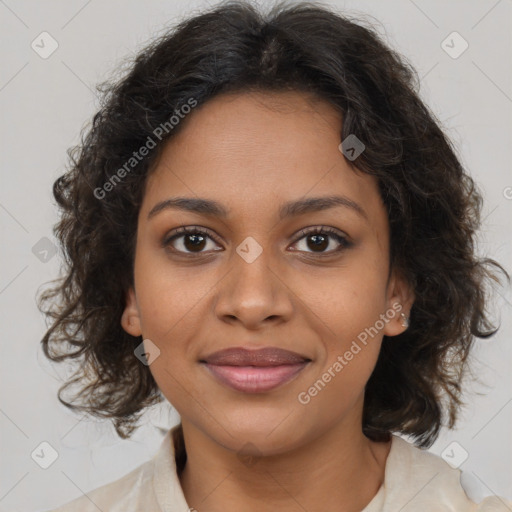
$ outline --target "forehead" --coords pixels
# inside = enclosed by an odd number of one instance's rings
[[[221,94],[189,113],[178,133],[166,143],[156,167],[148,179],[143,209],[147,213],[154,203],[172,196],[207,197],[223,203],[229,211],[250,214],[277,211],[280,204],[302,197],[342,194],[361,204],[370,215],[382,215],[382,206],[375,177],[353,170],[338,148],[341,141],[341,114],[328,103],[301,92]]]

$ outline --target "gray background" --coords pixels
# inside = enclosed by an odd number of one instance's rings
[[[205,2],[93,0],[56,1],[0,0],[0,32],[2,36],[0,75],[1,140],[0,163],[1,174],[0,215],[2,239],[0,289],[2,344],[0,395],[0,511],[39,511],[54,507],[121,476],[150,458],[161,444],[162,431],[176,422],[177,416],[167,404],[150,412],[132,439],[121,442],[110,425],[72,414],[55,398],[61,379],[67,375],[66,367],[52,366],[41,353],[39,342],[46,328],[33,300],[39,286],[57,276],[61,257],[52,253],[52,226],[58,219],[51,192],[52,183],[65,169],[67,148],[77,143],[80,128],[90,120],[98,105],[94,85],[107,78],[122,58],[131,55],[165,27],[209,4]],[[412,62],[422,79],[421,93],[455,144],[462,161],[480,185],[485,198],[479,252],[497,259],[511,271],[512,172],[511,0],[452,0],[334,1],[330,3],[353,14],[374,16],[385,39]],[[476,500],[495,493],[512,499],[512,398],[511,297],[509,289],[501,289],[494,307],[501,313],[502,331],[490,341],[477,341],[474,354],[479,375],[488,387],[472,385],[464,395],[469,404],[455,432],[445,430],[430,451],[440,455],[454,441],[457,457],[462,447],[470,455],[460,467],[467,492]],[[56,51],[44,60],[30,45],[45,30],[59,43]],[[30,456],[46,440],[59,456],[48,469],[42,469]],[[455,30],[470,46],[457,58],[448,55],[441,44]],[[461,50],[461,40],[448,41],[453,53]]]

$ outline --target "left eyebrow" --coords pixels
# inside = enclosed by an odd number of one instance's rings
[[[293,216],[301,215],[307,213],[317,212],[340,206],[350,209],[368,221],[368,217],[364,209],[356,202],[344,196],[324,196],[297,200],[288,202],[282,205],[279,210],[279,216],[280,220]],[[221,204],[213,200],[200,198],[176,197],[167,199],[156,204],[151,210],[148,215],[148,220],[155,216],[159,212],[169,209],[175,209],[224,218],[228,217],[229,211]]]
[[[316,212],[340,206],[351,209],[366,220],[368,220],[368,217],[365,211],[359,204],[345,196],[327,196],[323,197],[317,197],[288,202],[283,205],[280,209],[279,216],[281,220],[288,217],[312,212]]]

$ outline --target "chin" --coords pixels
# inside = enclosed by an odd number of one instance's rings
[[[243,420],[229,422],[228,433],[221,427],[216,429],[220,438],[213,436],[224,447],[242,456],[253,456],[251,457],[278,455],[294,449],[304,443],[308,432],[299,430],[295,421],[288,422],[292,415],[283,421],[286,416],[281,413],[264,417],[260,415],[252,417],[247,417]]]

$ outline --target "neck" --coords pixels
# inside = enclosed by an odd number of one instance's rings
[[[349,425],[342,422],[298,448],[281,454],[242,460],[237,453],[220,445],[191,424],[184,423],[184,435],[186,446],[186,464],[179,478],[188,505],[200,511],[218,512],[228,510],[238,510],[264,512],[278,509],[282,512],[321,509],[325,512],[358,512],[365,508],[378,491],[384,480],[385,465],[392,442],[373,442],[364,435],[359,424]]]

